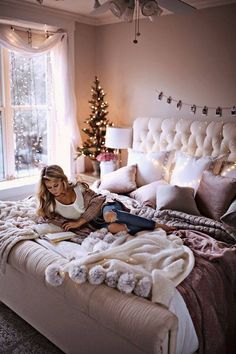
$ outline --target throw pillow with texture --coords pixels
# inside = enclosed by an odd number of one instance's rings
[[[136,164],[137,166],[137,170],[136,179],[137,187],[140,187],[158,180],[165,179],[167,182],[169,179],[169,172],[171,161],[170,163],[172,152],[169,151],[151,152],[146,153],[132,150],[133,149],[128,149],[128,160],[127,165],[131,165]]]
[[[161,185],[157,187],[156,198],[156,209],[159,210],[169,209],[182,212],[193,215],[201,215],[197,207],[194,197],[194,189],[190,187],[182,187],[175,185],[171,185]]]
[[[209,171],[204,171],[203,175],[198,189],[195,198],[198,208],[202,215],[211,218],[215,220],[220,221],[221,216],[225,214],[231,203],[235,199],[236,195],[236,179],[232,178],[224,177],[219,175],[215,175]]]
[[[106,174],[101,178],[101,182],[99,186],[99,189],[104,189],[108,190],[113,193],[124,194],[125,194],[129,193],[137,188],[136,181],[136,166],[134,165],[130,165],[132,166],[127,166],[120,168],[113,172]]]
[[[236,228],[236,198],[231,204],[227,211],[226,212],[220,219],[220,220],[231,227]]]
[[[168,183],[164,180],[159,180],[154,182],[153,182],[143,186],[130,193],[130,197],[133,198],[142,204],[145,203],[145,205],[148,205],[154,208],[156,208],[156,190],[158,186],[167,184]]]
[[[214,158],[211,156],[207,156],[199,158],[195,156],[188,155],[182,152],[178,152],[176,155],[176,159],[175,164],[170,180],[170,184],[175,185],[182,186],[186,186],[194,188],[196,194],[196,192],[198,187],[203,173],[206,170],[211,169],[215,173],[219,173],[220,167],[223,161],[222,157],[218,158]]]

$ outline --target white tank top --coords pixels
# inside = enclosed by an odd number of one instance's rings
[[[60,203],[59,201],[55,200],[56,205],[55,206],[55,212],[64,217],[64,218],[76,220],[80,218],[80,217],[84,212],[85,211],[84,206],[84,201],[82,193],[83,189],[83,187],[79,185],[74,188],[76,195],[76,197],[74,203],[68,205]]]

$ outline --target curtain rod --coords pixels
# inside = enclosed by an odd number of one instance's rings
[[[58,29],[57,31],[48,30],[45,26],[45,29],[37,29],[29,27],[24,27],[12,25],[9,25],[11,28],[13,30],[25,32],[29,32],[37,34],[47,35],[49,36],[55,34],[59,32],[66,32],[62,29]]]

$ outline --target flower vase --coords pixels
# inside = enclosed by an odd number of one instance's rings
[[[100,162],[96,160],[91,160],[94,172],[93,173],[94,176],[99,177],[100,175]]]
[[[101,161],[100,163],[100,167],[101,177],[106,174],[114,171],[117,169],[117,161],[113,161],[115,160],[111,161]]]

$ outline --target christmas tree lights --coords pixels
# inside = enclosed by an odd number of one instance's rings
[[[105,95],[104,91],[101,86],[97,76],[95,76],[94,85],[91,89],[92,98],[89,101],[91,111],[90,116],[84,122],[90,126],[82,129],[84,133],[88,136],[87,140],[83,142],[81,146],[77,147],[76,154],[76,158],[82,155],[88,156],[90,159],[95,160],[98,155],[103,152],[113,152],[113,149],[109,149],[105,147],[105,141],[106,127],[114,125],[107,119],[108,111],[107,112],[108,104],[105,100]]]

